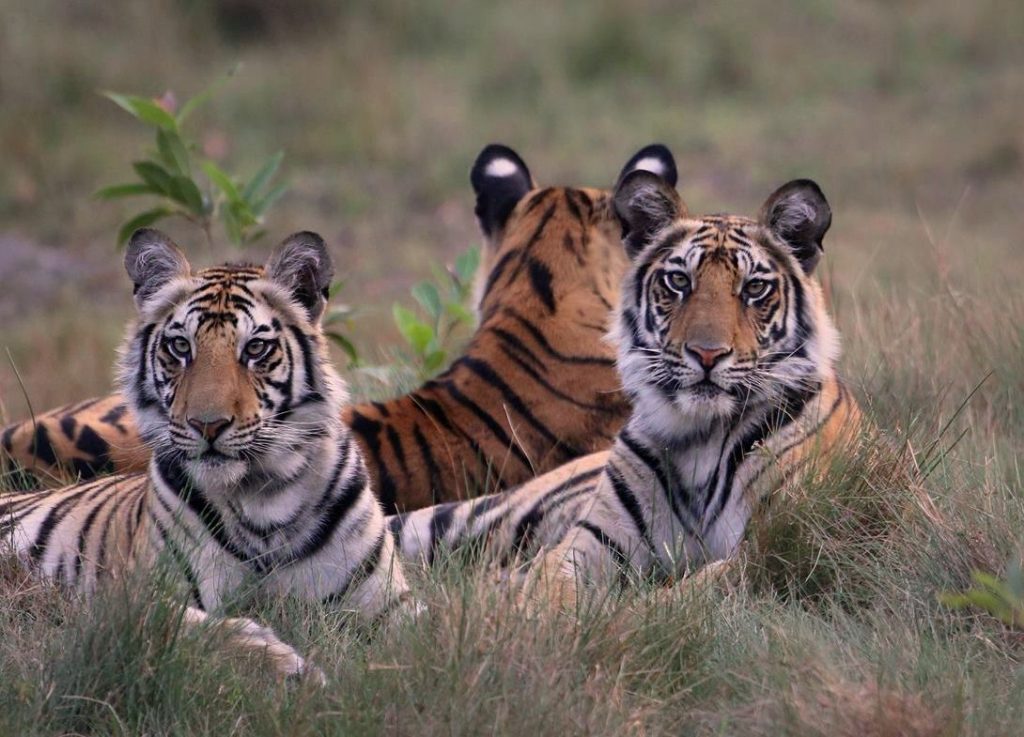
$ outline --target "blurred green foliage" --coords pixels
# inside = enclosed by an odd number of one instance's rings
[[[416,370],[421,381],[430,378],[448,363],[454,341],[460,328],[468,328],[474,324],[474,316],[467,306],[474,276],[479,264],[479,250],[474,247],[457,256],[453,270],[444,271],[432,263],[433,281],[422,281],[411,287],[411,294],[419,305],[420,315],[396,302],[392,308],[395,324],[411,352],[411,364]]]
[[[156,99],[111,92],[102,94],[155,132],[155,148],[148,151],[145,157],[131,163],[139,181],[104,187],[95,194],[99,199],[110,200],[141,196],[155,197],[158,204],[130,217],[118,230],[117,243],[122,246],[135,230],[172,216],[180,216],[200,227],[208,245],[212,244],[212,226],[215,221],[220,220],[231,243],[237,246],[251,243],[266,233],[262,226],[265,212],[286,191],[286,185],[269,186],[283,159],[283,151],[272,155],[247,182],[225,171],[210,158],[201,157],[198,144],[184,133],[183,126],[194,111],[215,96],[225,77],[215,82],[201,93],[184,102],[179,111],[172,93]],[[194,177],[196,168],[206,174],[206,183]]]
[[[981,609],[1010,627],[1024,631],[1024,567],[1020,558],[1016,557],[1011,560],[1003,579],[993,574],[975,570],[972,574],[973,587],[959,593],[947,592],[940,595],[940,602],[953,609],[965,609],[974,608]]]

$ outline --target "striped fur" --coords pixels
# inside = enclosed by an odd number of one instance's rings
[[[329,362],[319,320],[331,274],[330,259],[319,237],[305,232],[291,237],[275,253],[267,267],[224,266],[194,272],[177,249],[156,230],[135,234],[125,260],[135,281],[139,320],[129,331],[122,349],[118,381],[145,443],[153,452],[148,474],[112,476],[57,490],[6,494],[0,497],[0,532],[34,570],[69,587],[90,593],[102,579],[153,564],[158,555],[168,555],[180,570],[193,602],[188,621],[200,621],[249,579],[268,591],[319,600],[343,600],[368,617],[378,618],[409,597],[401,567],[393,559],[394,544],[369,481],[359,446],[338,416],[347,396],[344,384]],[[300,657],[255,623],[245,622],[238,636],[254,647],[269,647],[276,663],[287,672],[303,665]]]
[[[346,408],[343,417],[362,446],[370,476],[387,511],[406,510],[514,486],[579,456],[609,447],[631,411],[614,366],[614,346],[604,339],[627,263],[608,191],[565,187],[536,188],[525,164],[511,149],[493,144],[482,150],[472,174],[484,246],[475,295],[481,323],[465,353],[447,371],[411,393],[385,402],[367,402]],[[0,445],[21,465],[39,476],[60,475],[58,464],[86,479],[101,473],[139,469],[146,460],[126,400],[117,395],[59,409],[0,432]],[[675,165],[669,150],[657,145],[642,148],[624,167],[623,174],[639,168],[656,171],[675,181]]]
[[[439,551],[477,543],[503,564],[541,557],[533,571],[551,573],[574,593],[576,579],[677,578],[705,563],[731,557],[744,537],[748,523],[770,495],[814,472],[856,432],[861,418],[856,403],[837,377],[838,338],[812,270],[800,256],[820,245],[827,223],[803,241],[771,220],[775,194],[758,220],[729,216],[690,217],[672,188],[652,176],[628,176],[615,195],[633,262],[625,281],[616,323],[620,371],[636,409],[610,450],[573,461],[506,494],[434,507],[388,518],[405,559],[432,561]],[[805,191],[798,205],[828,208]]]

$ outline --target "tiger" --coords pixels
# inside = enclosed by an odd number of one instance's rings
[[[148,473],[110,476],[60,489],[0,494],[0,549],[18,555],[35,573],[90,596],[100,582],[169,558],[180,572],[190,603],[185,622],[203,621],[246,581],[255,581],[261,590],[313,600],[339,601],[375,621],[415,607],[382,510],[374,494],[358,443],[339,417],[347,396],[346,384],[328,361],[326,340],[320,324],[334,268],[322,238],[311,232],[295,233],[280,244],[265,266],[227,265],[194,271],[181,250],[162,232],[145,228],[132,235],[124,258],[139,315],[122,342],[117,374],[120,392],[151,455]],[[268,630],[249,620],[236,620],[244,645],[269,650],[273,664],[285,675],[305,671],[306,661]]]
[[[624,248],[630,260],[613,326],[619,369],[634,410],[609,450],[577,459],[508,492],[388,517],[404,560],[433,563],[440,551],[485,550],[490,560],[556,586],[557,600],[577,601],[577,582],[653,580],[676,581],[734,560],[752,518],[763,513],[772,495],[821,468],[820,464],[848,449],[863,421],[857,403],[836,372],[840,341],[815,274],[832,211],[819,186],[811,180],[793,180],[770,194],[756,218],[728,215],[692,216],[672,185],[653,173],[638,170],[625,177],[615,191],[613,205],[623,229]]]
[[[480,322],[466,350],[446,371],[408,394],[381,402],[370,401],[347,406],[342,417],[361,445],[371,480],[387,512],[393,513],[515,486],[570,460],[609,447],[631,411],[615,368],[615,348],[604,339],[627,264],[609,191],[574,187],[537,187],[524,159],[506,145],[490,144],[479,153],[470,174],[483,245],[473,299]],[[117,394],[58,409],[0,431],[0,449],[38,478],[61,476],[61,467],[85,480],[105,473],[139,470],[148,460],[148,450],[140,441],[128,402]],[[678,174],[674,158],[666,146],[654,143],[641,149],[624,165],[619,178],[638,168],[653,171],[674,185]]]

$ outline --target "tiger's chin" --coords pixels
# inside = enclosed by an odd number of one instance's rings
[[[205,489],[213,489],[227,487],[236,485],[245,477],[249,470],[249,465],[246,461],[221,454],[204,454],[199,456],[186,459],[183,464],[187,472],[199,487]]]
[[[680,391],[672,398],[672,404],[674,408],[684,421],[696,424],[709,424],[734,417],[739,409],[736,396],[730,392],[718,386],[703,382]]]
[[[639,423],[647,432],[668,442],[684,441],[696,434],[710,431],[713,427],[732,421],[740,410],[737,398],[725,390],[710,391],[702,390],[695,392],[687,388],[681,388],[668,395],[661,389],[648,388],[635,395],[633,421]]]

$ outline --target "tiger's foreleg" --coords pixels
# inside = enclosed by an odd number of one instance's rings
[[[187,607],[184,614],[184,625],[190,629],[205,625],[224,631],[231,646],[245,652],[261,653],[267,658],[280,678],[308,678],[321,686],[327,682],[324,673],[316,666],[305,660],[295,649],[278,638],[272,629],[247,618],[213,618],[204,611],[194,607]]]

